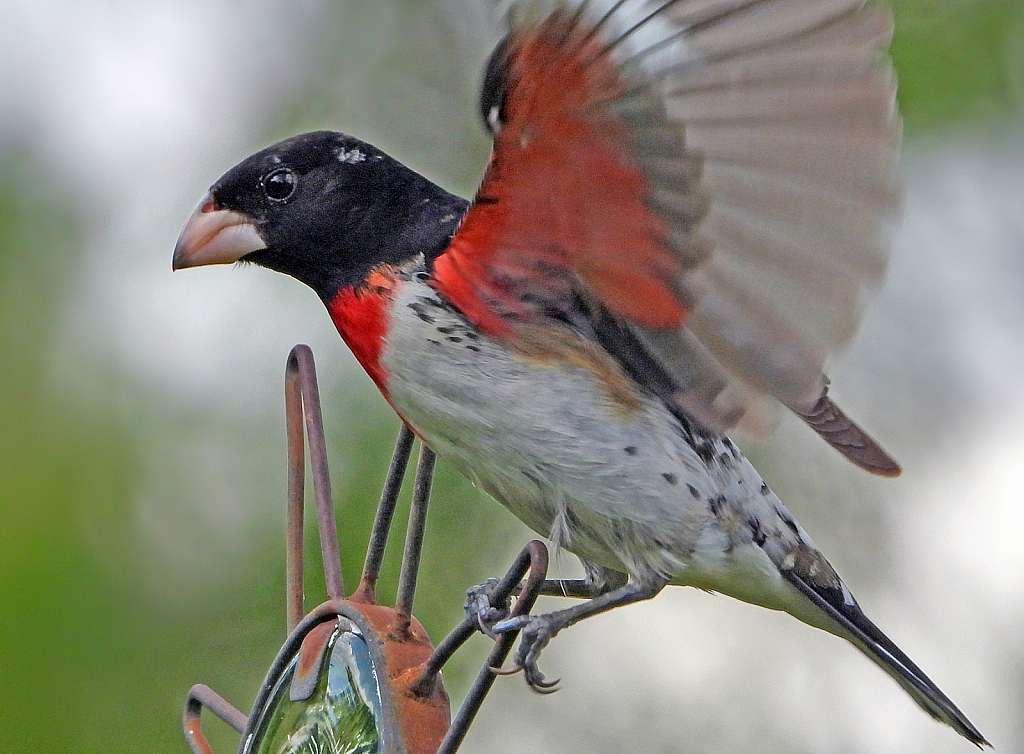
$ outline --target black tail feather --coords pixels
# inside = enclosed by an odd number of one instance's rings
[[[782,570],[783,577],[827,615],[843,630],[849,640],[891,675],[918,703],[930,715],[954,728],[958,733],[979,747],[991,745],[956,706],[903,651],[869,620],[855,603],[847,600],[847,594],[838,589],[811,585],[793,570]]]

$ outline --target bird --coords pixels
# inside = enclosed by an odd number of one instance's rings
[[[884,670],[928,713],[980,747],[989,743],[951,700],[863,613],[851,591],[727,433],[766,436],[782,411],[791,411],[854,464],[883,477],[900,474],[899,464],[831,400],[824,362],[854,336],[866,300],[883,278],[901,202],[899,163],[901,126],[890,59],[891,17],[885,6],[863,0],[566,0],[514,3],[503,9],[506,32],[486,63],[478,113],[494,141],[488,163],[473,201],[455,196],[364,140],[333,130],[289,137],[245,159],[216,181],[188,219],[174,249],[173,269],[243,262],[288,274],[315,290],[350,350],[399,416],[427,445],[539,534],[582,560],[587,600],[552,612],[495,622],[494,630],[523,629],[517,664],[537,691],[551,686],[536,664],[541,651],[558,632],[589,616],[652,597],[668,584],[696,587],[776,610],[848,640]]]

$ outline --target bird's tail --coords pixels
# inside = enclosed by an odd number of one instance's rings
[[[833,632],[848,639],[899,683],[922,708],[933,717],[949,725],[961,735],[979,747],[990,745],[976,728],[956,706],[927,676],[917,665],[865,616],[848,591],[814,585],[795,571],[783,569],[781,574],[816,607],[837,628]]]

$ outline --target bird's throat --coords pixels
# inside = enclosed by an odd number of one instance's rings
[[[387,373],[381,363],[397,280],[389,267],[371,272],[364,284],[357,287],[345,285],[326,305],[337,329],[355,356],[386,398],[388,397],[387,382]]]

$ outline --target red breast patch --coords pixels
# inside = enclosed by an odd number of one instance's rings
[[[397,284],[393,268],[383,265],[369,274],[364,284],[358,287],[348,286],[342,288],[328,305],[329,313],[339,332],[353,353],[383,394],[387,397],[387,374],[380,362],[390,321],[390,312]]]

